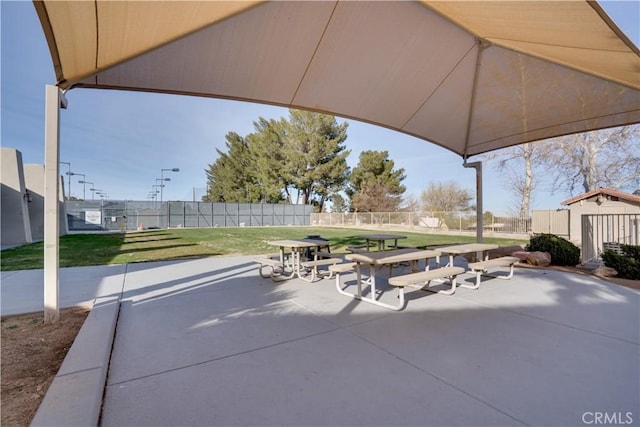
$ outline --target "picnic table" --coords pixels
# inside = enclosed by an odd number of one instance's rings
[[[380,306],[397,310],[397,306],[387,304],[376,299],[376,275],[380,267],[392,265],[409,261],[412,271],[418,271],[418,262],[425,259],[425,269],[430,258],[437,258],[440,254],[440,250],[421,250],[409,248],[385,251],[366,252],[346,255],[346,259],[355,263],[355,267],[357,276],[357,293],[353,294],[338,288],[339,292],[344,295],[350,296],[355,299],[363,301]],[[371,297],[366,297],[362,295],[363,283],[370,286]],[[367,266],[369,267],[369,276],[366,282],[362,280],[362,269]]]
[[[386,241],[390,240],[394,240],[393,248],[397,249],[398,244],[398,240],[408,238],[404,235],[390,234],[361,234],[363,235],[358,235],[358,237],[366,240],[366,250],[369,251],[371,246],[375,246],[371,244],[376,241],[377,245],[378,251],[384,250]]]
[[[318,265],[325,264],[338,263],[338,258],[331,258],[320,260],[318,258],[319,248],[327,246],[327,240],[307,239],[290,239],[284,240],[267,241],[267,244],[278,247],[279,251],[281,268],[281,274],[278,276],[287,279],[297,277],[307,281],[314,281],[316,274]],[[311,249],[313,258],[312,261],[302,261],[302,255],[307,249]],[[310,278],[306,277],[309,269],[312,273]],[[291,271],[288,274],[287,269]]]

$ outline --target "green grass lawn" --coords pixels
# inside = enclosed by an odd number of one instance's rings
[[[60,267],[117,264],[199,257],[260,254],[277,252],[277,248],[266,244],[270,240],[303,238],[309,235],[319,235],[329,240],[332,252],[345,254],[348,246],[365,242],[356,235],[374,232],[361,229],[353,229],[322,227],[253,227],[251,228],[196,228],[151,230],[138,232],[110,234],[70,234],[61,237],[59,251]],[[2,271],[43,268],[43,242],[38,242],[1,251],[0,267]],[[457,236],[403,232],[391,232],[408,236],[406,240],[402,240],[402,244],[414,246],[427,245],[431,246],[475,242],[475,236]],[[524,245],[528,240],[493,238],[484,238],[485,242],[503,246],[512,245]]]

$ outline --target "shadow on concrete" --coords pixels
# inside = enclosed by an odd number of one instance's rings
[[[637,320],[639,292],[594,279],[558,272],[517,268],[514,280],[485,280],[477,291],[460,288],[453,297],[416,290],[409,291],[406,311],[393,312],[337,294],[332,279],[310,284],[296,279],[277,284],[259,277],[255,267],[245,259],[219,259],[128,267],[102,415],[102,425],[178,424],[201,425],[455,425],[577,425],[587,411],[620,411],[638,414],[639,391],[637,354],[640,343]],[[382,299],[393,297],[381,276]],[[346,275],[346,283],[355,279]]]

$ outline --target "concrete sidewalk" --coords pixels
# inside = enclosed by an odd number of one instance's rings
[[[312,284],[297,280],[276,283],[259,277],[250,256],[221,258],[61,270],[61,292],[66,302],[121,296],[101,415],[102,426],[183,425],[546,425],[562,426],[592,424],[599,413],[627,425],[640,425],[640,292],[594,278],[540,269],[518,269],[511,281],[485,278],[479,290],[460,288],[453,297],[413,290],[407,292],[408,307],[397,313],[337,294],[333,280],[325,279]],[[38,272],[2,273],[2,312],[13,304],[31,308],[26,292],[15,290],[38,280]],[[388,290],[380,298],[393,298],[396,293]],[[352,285],[355,273],[342,278]],[[471,274],[458,279],[473,282]]]

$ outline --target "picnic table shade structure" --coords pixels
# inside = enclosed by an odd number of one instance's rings
[[[321,112],[354,119],[396,130],[443,147],[465,158],[513,145],[563,135],[640,122],[640,52],[595,2],[585,0],[568,2],[464,1],[368,2],[364,1],[282,2],[245,1],[141,2],[37,0],[33,2],[48,43],[57,85],[47,87],[45,114],[45,226],[45,320],[58,316],[58,245],[59,109],[68,106],[63,93],[77,87],[172,93],[248,101]]]
[[[245,1],[231,2],[72,2],[44,0],[34,2],[50,48],[58,86],[65,90],[75,87],[103,88],[172,93],[242,100],[324,112],[376,124],[421,138],[466,157],[508,146],[559,135],[639,122],[640,53],[595,2],[445,1],[400,2],[304,1],[278,2]]]

